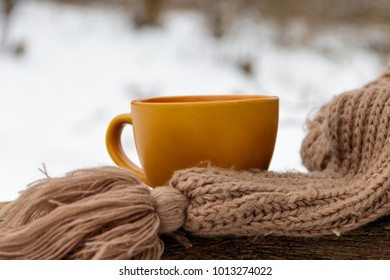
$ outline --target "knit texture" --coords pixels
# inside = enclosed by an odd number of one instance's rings
[[[302,144],[301,153],[303,162],[310,172],[305,174],[292,172],[280,173],[259,171],[243,172],[213,168],[195,168],[177,172],[171,181],[171,186],[183,193],[189,200],[185,229],[192,233],[205,236],[227,235],[262,235],[266,234],[297,236],[312,236],[330,234],[340,234],[370,222],[390,212],[390,122],[390,67],[380,78],[359,89],[344,93],[336,97],[320,109],[316,117],[308,122],[308,133]]]
[[[63,178],[47,178],[34,183],[22,193],[20,197],[0,210],[0,259],[61,259],[66,258],[111,259],[159,259],[164,250],[158,234],[171,233],[181,228],[196,235],[207,236],[259,236],[263,235],[312,236],[331,234],[339,235],[368,223],[390,212],[390,67],[382,76],[360,89],[343,93],[321,107],[316,116],[307,122],[308,132],[302,144],[301,153],[302,159],[309,172],[305,173],[292,172],[278,173],[258,170],[240,171],[211,167],[182,170],[175,173],[168,186],[151,189],[144,185],[128,170],[117,167],[105,167],[72,171]]]

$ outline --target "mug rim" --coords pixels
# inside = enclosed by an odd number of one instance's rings
[[[276,96],[266,95],[260,95],[234,94],[229,95],[225,94],[221,95],[214,94],[216,95],[191,95],[163,96],[144,98],[131,101],[131,104],[138,105],[153,105],[170,104],[174,105],[185,104],[208,104],[231,103],[239,102],[258,101],[276,101],[280,98]]]

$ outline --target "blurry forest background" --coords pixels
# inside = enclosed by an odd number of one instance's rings
[[[271,170],[294,169],[304,171],[299,155],[300,143],[305,134],[305,119],[314,114],[319,106],[341,92],[359,87],[376,77],[390,61],[390,0],[104,0],[0,0],[0,176],[4,184],[0,191],[0,200],[12,198],[31,181],[43,176],[38,170],[42,163],[46,164],[49,174],[59,175],[76,168],[112,164],[104,147],[105,130],[112,116],[129,111],[129,101],[138,98],[162,95],[205,94],[244,94],[255,93],[280,96],[280,127]],[[130,127],[123,136],[127,152],[137,161]]]
[[[128,14],[129,24],[136,28],[141,28],[147,26],[161,26],[165,15],[172,11],[195,11],[200,13],[205,19],[211,35],[218,38],[228,35],[234,25],[238,22],[249,19],[255,20],[260,24],[271,24],[275,31],[275,38],[279,44],[294,46],[301,45],[309,45],[314,46],[318,36],[330,32],[335,35],[342,36],[352,44],[356,44],[360,47],[365,47],[384,56],[388,56],[390,51],[390,37],[388,33],[390,21],[390,1],[386,0],[215,0],[211,1],[207,0],[52,0],[43,2],[55,2],[66,5],[74,5],[79,7],[94,6],[99,6],[109,9],[119,9]],[[12,13],[19,5],[32,0],[1,0],[3,21],[1,42],[4,50],[11,23]],[[364,40],[358,35],[364,35]]]

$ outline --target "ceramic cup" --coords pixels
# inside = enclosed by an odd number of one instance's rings
[[[116,116],[109,124],[106,136],[106,146],[111,157],[118,166],[129,168],[142,180],[151,187],[165,185],[176,170],[208,164],[212,166],[242,170],[255,168],[264,170],[268,169],[272,156],[276,140],[278,125],[278,113],[279,101],[277,97],[256,95],[211,95],[209,96],[181,96],[159,97],[136,100],[131,102],[131,113],[127,113]],[[132,125],[136,148],[142,168],[133,163],[126,155],[121,144],[121,132],[126,125]]]

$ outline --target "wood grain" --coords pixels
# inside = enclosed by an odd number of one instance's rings
[[[163,259],[390,259],[390,242],[389,238],[390,228],[390,215],[366,226],[343,235],[339,237],[335,235],[330,236],[306,238],[265,236],[256,239],[247,237],[235,238],[224,237],[216,238],[204,238],[188,235],[187,236],[192,244],[192,248],[186,249],[176,241],[169,237],[162,237],[165,244],[165,250],[163,255]]]

